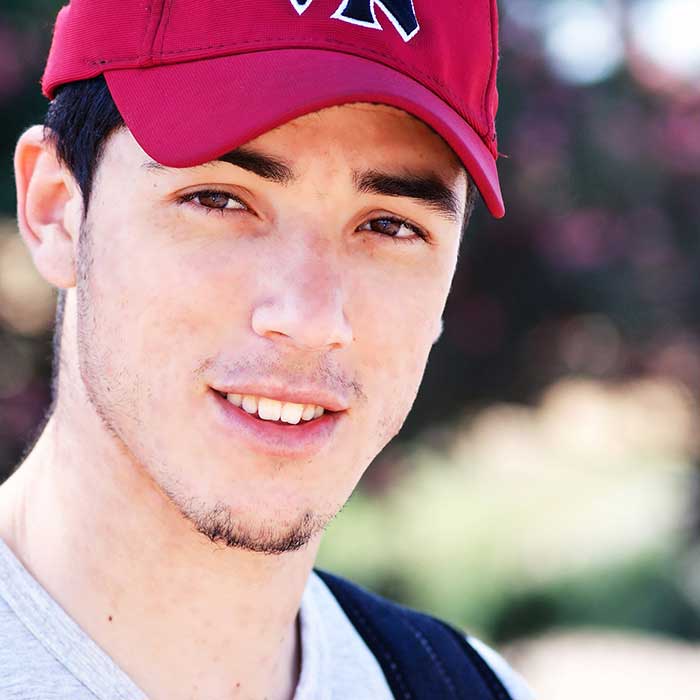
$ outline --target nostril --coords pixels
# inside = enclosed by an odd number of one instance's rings
[[[291,291],[288,295],[262,302],[253,309],[251,320],[251,328],[257,335],[274,342],[288,343],[298,348],[311,351],[339,349],[349,345],[353,339],[353,332],[344,310],[341,294],[331,293],[321,301],[317,299],[311,302],[307,297],[297,297]]]

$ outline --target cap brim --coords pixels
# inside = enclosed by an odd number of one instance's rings
[[[313,49],[280,49],[227,56],[147,68],[106,71],[105,77],[112,96],[126,124],[144,151],[157,162],[170,167],[188,167],[209,161],[292,119],[330,106],[358,102],[377,102],[400,108],[422,120],[440,134],[456,153],[473,179],[492,215],[500,219],[505,213],[494,156],[469,124],[437,95],[402,73],[376,62],[349,54]]]

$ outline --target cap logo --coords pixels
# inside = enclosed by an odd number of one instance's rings
[[[415,11],[413,0],[343,0],[338,8],[331,17],[343,21],[360,26],[382,30],[382,26],[377,19],[376,11],[377,5],[393,25],[405,42],[410,41],[421,29]],[[314,0],[289,0],[300,16],[311,4]]]

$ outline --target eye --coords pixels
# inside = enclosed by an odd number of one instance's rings
[[[206,211],[244,210],[247,209],[246,205],[236,197],[229,193],[223,191],[207,190],[189,193],[179,199],[180,203],[193,202]]]
[[[407,242],[413,242],[421,239],[425,240],[428,236],[420,229],[406,220],[394,217],[385,216],[376,218],[370,220],[358,227],[358,230],[370,231],[390,237],[390,238],[403,240]]]

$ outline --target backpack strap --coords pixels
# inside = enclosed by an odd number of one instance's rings
[[[393,603],[378,596],[355,584],[328,573],[316,570],[317,575],[323,580],[380,665],[394,697],[403,700],[513,700],[500,680],[463,634],[440,620]]]

